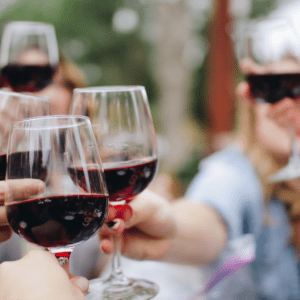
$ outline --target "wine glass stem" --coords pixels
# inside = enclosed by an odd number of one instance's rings
[[[67,257],[57,257],[58,260],[63,269],[67,272],[68,275],[70,275],[69,265],[70,259]]]
[[[110,278],[111,277],[120,280],[126,278],[124,277],[121,265],[121,245],[122,241],[121,236],[120,234],[116,234],[114,237],[114,251],[112,259],[112,270]]]
[[[52,247],[48,248],[48,250],[55,255],[55,256],[62,267],[67,273],[69,276],[70,274],[69,266],[70,258],[71,254],[74,247],[62,248],[56,249],[58,248],[53,247],[53,248]]]

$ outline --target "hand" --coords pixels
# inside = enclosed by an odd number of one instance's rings
[[[84,295],[87,293],[89,285],[87,279],[80,277],[73,277],[69,278],[67,274],[60,265],[54,255],[49,252],[38,250],[32,250],[25,256],[19,260],[11,262],[5,262],[0,265],[0,299],[11,300],[15,299],[22,300],[70,300],[81,300],[85,299]]]
[[[132,210],[132,217],[125,221],[125,229],[122,236],[123,239],[122,254],[131,258],[140,260],[145,259],[150,259],[157,260],[164,256],[167,250],[171,240],[175,234],[175,222],[172,215],[171,207],[168,201],[154,193],[148,190],[146,190],[129,203]],[[110,237],[115,234],[119,234],[123,229],[123,224],[119,223],[122,225],[117,228],[112,227],[110,230],[107,226],[99,232],[100,238],[100,245],[103,251],[109,254],[113,249],[112,243],[110,241]]]
[[[0,242],[4,242],[10,238],[12,234],[12,228],[8,225],[8,221],[6,215],[6,211],[3,203],[13,200],[24,200],[28,198],[32,195],[38,194],[43,192],[45,186],[43,182],[39,180],[35,179],[14,179],[16,180],[0,181]]]

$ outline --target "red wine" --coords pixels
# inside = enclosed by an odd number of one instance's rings
[[[130,161],[108,164],[104,164],[104,170],[106,182],[109,194],[109,201],[120,201],[124,200],[129,201],[136,195],[143,191],[147,187],[154,177],[157,169],[157,159],[151,159]],[[69,169],[69,171],[71,176],[76,185],[81,186],[79,187],[84,188],[85,184],[83,170],[79,168],[73,167]],[[88,172],[90,175],[93,171],[91,168]],[[90,177],[94,177],[91,174]]]
[[[91,193],[89,192],[96,193],[101,193],[102,191],[100,177],[99,169],[94,169],[92,168],[87,170],[87,174],[89,181],[89,187],[87,186],[86,181],[86,177],[84,173],[82,168],[78,167],[71,167],[67,169],[75,185],[82,189],[84,192]]]
[[[80,195],[56,196],[47,197],[21,202],[13,202],[6,206],[6,211],[9,224],[16,233],[22,236],[28,241],[44,247],[55,247],[60,246],[73,245],[77,243],[88,239],[93,236],[96,232],[103,224],[106,217],[108,205],[108,197],[97,194],[84,194]]]
[[[6,161],[6,157],[7,157],[5,153],[4,155],[0,155],[0,178],[1,182],[3,180],[5,180],[6,168],[7,164]]]
[[[50,162],[50,151],[33,151],[31,152],[19,152],[13,153],[9,155],[7,160],[8,166],[8,175],[9,179],[17,179],[30,178],[39,179],[45,181],[47,177],[48,173],[48,166]]]
[[[10,64],[2,68],[0,78],[0,86],[12,88],[15,92],[36,92],[42,90],[52,82],[52,79],[56,69],[48,65],[24,65]]]
[[[300,73],[295,73],[293,74],[275,74],[253,75],[248,75],[247,80],[249,84],[252,97],[256,99],[257,101],[262,102],[275,103],[286,97],[294,99],[300,97]]]

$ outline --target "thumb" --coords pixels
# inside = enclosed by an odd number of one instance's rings
[[[85,295],[87,294],[89,287],[89,282],[86,278],[82,277],[74,277],[70,279],[70,282],[75,286],[80,289],[81,292]]]

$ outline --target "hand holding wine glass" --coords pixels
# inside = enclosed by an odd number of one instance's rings
[[[126,204],[132,200],[146,188],[155,176],[157,169],[157,150],[156,139],[151,115],[144,86],[110,86],[106,87],[93,87],[74,90],[73,101],[70,114],[80,114],[89,116],[91,121],[103,162],[104,170],[110,203],[117,211],[122,209]],[[151,299],[158,291],[156,284],[145,280],[128,278],[123,275],[120,262],[120,253],[121,241],[120,236],[114,235],[115,251],[113,258],[112,272],[109,278],[103,282],[96,280],[90,284],[91,292],[89,299],[101,297],[98,293],[100,287],[104,299],[110,299],[116,297],[124,297],[121,299]]]
[[[50,24],[37,22],[18,21],[9,23],[5,26],[2,38],[0,53],[0,62],[1,72],[0,81],[1,87],[8,88],[18,92],[36,92],[42,90],[51,83],[59,62],[59,54],[54,27]]]
[[[0,299],[12,300],[15,299],[29,299],[33,300],[48,299],[80,300],[84,300],[88,289],[88,280],[82,277],[75,277],[69,278],[66,273],[61,267],[55,258],[56,257],[47,251],[37,250],[32,250],[22,258],[15,261],[4,262],[0,264]]]
[[[25,179],[38,179],[44,182],[45,186],[43,193],[39,193],[17,202],[12,196],[11,201],[5,203],[8,222],[15,232],[30,242],[47,248],[56,255],[62,264],[67,263],[74,246],[92,237],[103,224],[107,214],[108,198],[106,186],[103,180],[102,167],[96,142],[89,119],[82,116],[50,116],[23,120],[13,124],[9,142],[7,164],[7,173],[6,180]]]

